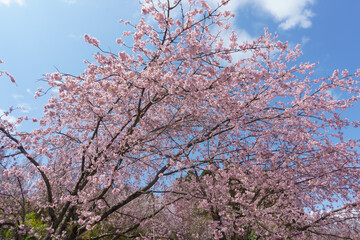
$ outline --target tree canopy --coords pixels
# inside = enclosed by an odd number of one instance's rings
[[[96,38],[85,34],[85,41],[98,49],[93,62],[87,62],[87,69],[77,76],[58,72],[45,75],[49,88],[58,88],[58,93],[50,97],[44,108],[44,115],[39,119],[22,116],[12,123],[5,115],[11,114],[11,109],[0,117],[0,236],[4,238],[27,239],[300,239],[354,239],[360,236],[359,215],[359,140],[343,138],[343,128],[359,127],[359,122],[342,118],[342,112],[359,100],[358,78],[360,71],[353,73],[335,70],[330,77],[316,78],[312,76],[315,63],[299,63],[300,47],[290,48],[265,30],[264,35],[251,42],[240,42],[235,32],[226,40],[221,34],[231,28],[230,21],[234,14],[221,9],[229,0],[221,0],[214,8],[207,1],[183,0],[153,2],[146,0],[142,8],[143,18],[137,23],[121,21],[132,29],[116,40],[120,49],[119,53],[105,52]],[[30,119],[40,125],[30,132],[18,131],[18,125]],[[334,90],[343,92],[342,98],[336,98],[331,94]],[[37,97],[48,91],[39,89]],[[3,71],[11,80],[16,81],[9,73]]]

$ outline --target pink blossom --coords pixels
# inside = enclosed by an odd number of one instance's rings
[[[11,82],[16,83],[15,78],[10,74],[6,71],[3,72],[10,78]]]
[[[159,21],[157,22],[162,23],[164,20],[164,14],[159,12],[157,12],[154,17],[156,21]]]
[[[77,221],[79,225],[82,225],[86,222],[82,219],[80,219]]]
[[[93,229],[94,227],[90,225],[86,225],[86,229],[89,231]]]
[[[98,47],[100,43],[96,38],[92,37],[88,36],[90,35],[85,34],[84,37],[85,41],[90,44],[94,46]]]
[[[128,36],[132,33],[129,31],[124,31],[123,34],[123,36]]]
[[[116,41],[117,44],[123,44],[124,43],[122,39],[121,38],[117,38]]]
[[[154,10],[154,6],[152,5],[143,5],[142,10],[141,10],[143,15],[147,15],[148,14]]]
[[[343,130],[360,126],[359,122],[346,119],[342,113],[348,111],[350,106],[358,104],[360,98],[359,75],[337,70],[329,77],[316,77],[314,63],[299,63],[300,47],[289,48],[287,42],[280,42],[266,30],[262,36],[250,42],[241,43],[234,30],[227,40],[222,39],[221,33],[213,32],[213,23],[230,29],[233,14],[223,9],[211,9],[207,0],[188,0],[189,6],[175,1],[149,1],[150,6],[143,6],[142,14],[150,14],[156,20],[148,23],[145,17],[136,24],[131,24],[123,35],[135,39],[120,47],[117,54],[100,51],[94,55],[94,59],[86,61],[86,70],[76,75],[56,73],[46,75],[47,87],[38,89],[36,97],[49,92],[42,116],[37,119],[30,116],[12,117],[12,110],[0,114],[0,220],[12,226],[12,232],[30,235],[31,227],[20,215],[34,214],[52,234],[47,238],[60,239],[99,237],[100,233],[129,238],[139,231],[144,239],[194,238],[199,239],[248,239],[252,236],[262,239],[324,239],[336,235],[350,239],[358,238],[357,226],[360,219],[360,177],[359,140],[345,137]],[[19,125],[28,119],[37,122],[30,131]],[[98,47],[100,43],[95,38],[85,35],[86,42]],[[53,86],[59,90],[55,96],[49,91]],[[236,58],[239,51],[243,51],[245,57]],[[34,228],[34,233],[44,234]],[[123,44],[120,38],[116,42]]]

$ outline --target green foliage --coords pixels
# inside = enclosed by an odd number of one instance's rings
[[[45,237],[45,236],[47,233],[45,229],[46,227],[47,229],[48,225],[42,222],[41,219],[38,218],[35,212],[31,212],[26,215],[26,220],[24,224],[27,226],[31,226],[35,233],[39,234],[41,237]],[[29,236],[24,239],[28,240],[33,240],[37,239],[33,236]]]
[[[10,230],[5,230],[2,235],[6,236],[5,237],[5,239],[13,239],[15,237],[14,232],[15,231],[8,229]]]
[[[249,240],[256,240],[257,239],[255,235],[255,232],[253,231],[252,230],[249,236],[248,235]]]
[[[96,224],[94,229],[87,231],[86,232],[82,237],[83,240],[88,239],[99,236],[101,232],[101,226],[98,224]]]
[[[26,213],[24,225],[29,226],[33,229],[35,234],[31,235],[28,234],[24,236],[24,240],[39,240],[34,235],[39,235],[40,237],[39,239],[42,239],[46,236],[47,233],[45,229],[48,225],[42,222],[37,216],[35,212],[32,212],[27,214]],[[16,238],[17,232],[16,234],[16,230],[10,229],[4,229],[1,233],[0,237],[4,237],[6,239],[11,239]]]

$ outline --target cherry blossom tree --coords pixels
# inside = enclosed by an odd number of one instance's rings
[[[359,236],[359,140],[345,139],[342,132],[345,128],[358,127],[360,123],[342,118],[342,113],[359,100],[358,78],[360,70],[353,74],[337,70],[328,78],[314,78],[312,74],[315,64],[301,63],[297,60],[301,53],[299,46],[292,49],[267,32],[252,42],[239,42],[235,31],[227,39],[223,33],[229,29],[233,14],[221,8],[229,2],[224,0],[212,7],[206,1],[182,0],[153,2],[146,0],[142,7],[143,18],[136,24],[120,21],[129,27],[117,41],[120,51],[116,53],[103,51],[99,40],[86,34],[84,40],[98,49],[93,62],[86,62],[87,68],[82,74],[75,76],[58,72],[45,75],[49,88],[58,88],[58,94],[51,96],[44,108],[44,115],[39,119],[20,116],[15,123],[6,119],[7,112],[0,119],[0,146],[4,151],[0,163],[0,224],[2,237],[52,239],[152,239],[164,238],[181,239],[353,239]],[[16,129],[22,122],[30,119],[40,126],[30,132],[22,132]],[[341,99],[332,97],[333,91],[341,92]],[[35,96],[40,96],[47,91],[40,89]],[[16,81],[5,70],[11,81]]]

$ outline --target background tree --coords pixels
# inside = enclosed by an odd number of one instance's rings
[[[39,121],[39,127],[28,133],[18,131],[16,126],[29,117],[19,118],[15,124],[1,117],[0,128],[1,147],[9,152],[2,160],[1,179],[8,184],[1,191],[2,204],[19,198],[8,199],[7,194],[10,189],[21,194],[22,202],[0,212],[2,226],[6,223],[19,238],[39,237],[39,231],[23,219],[7,217],[23,211],[25,215],[36,211],[36,217],[47,232],[44,239],[110,239],[142,237],[240,239],[291,238],[295,239],[332,237],[353,238],[357,236],[353,221],[358,219],[360,173],[359,168],[358,140],[345,140],[342,133],[343,127],[357,127],[359,123],[342,118],[341,113],[359,99],[357,72],[351,76],[347,71],[336,71],[328,78],[312,79],[313,64],[296,62],[301,53],[297,45],[293,50],[267,32],[253,42],[239,43],[234,31],[228,39],[221,39],[221,33],[230,27],[229,20],[234,15],[220,8],[229,1],[223,0],[213,9],[204,1],[167,1],[156,3],[147,0],[142,9],[143,18],[136,25],[125,22],[133,31],[124,32],[124,36],[132,36],[132,40],[116,39],[121,48],[130,49],[132,53],[121,51],[117,54],[103,51],[98,40],[85,34],[85,40],[99,49],[85,71],[78,76],[56,73],[46,75],[48,85],[59,90],[57,96],[52,96],[44,107],[44,115]],[[343,91],[343,99],[334,99],[330,90]],[[205,226],[192,225],[194,219],[201,219]],[[12,180],[20,177],[24,184]],[[145,19],[152,19],[155,24],[150,24]],[[330,232],[329,228],[343,230]]]

